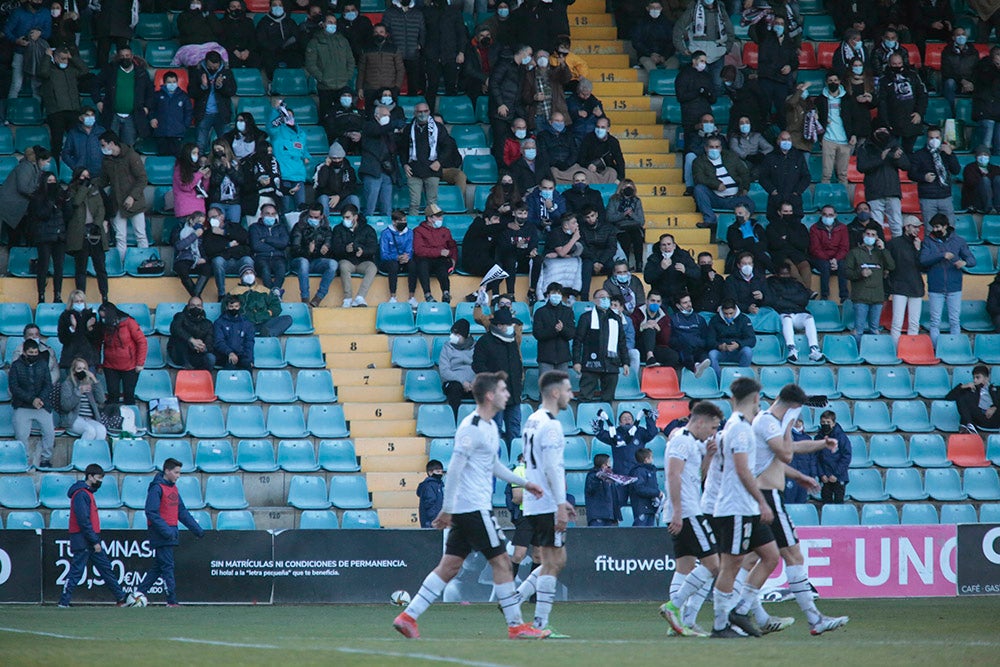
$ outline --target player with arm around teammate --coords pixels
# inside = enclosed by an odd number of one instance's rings
[[[540,497],[543,491],[538,485],[512,473],[498,460],[499,434],[493,417],[505,408],[510,395],[506,382],[506,372],[476,374],[472,390],[477,409],[464,418],[456,431],[455,446],[449,466],[442,509],[431,525],[438,529],[450,528],[446,541],[445,552],[438,565],[426,578],[406,609],[395,618],[392,626],[404,636],[411,639],[420,638],[416,619],[441,596],[448,582],[458,574],[467,556],[474,550],[482,552],[491,565],[494,579],[494,593],[508,625],[508,636],[512,639],[538,639],[547,637],[549,633],[524,622],[521,613],[521,599],[515,587],[505,539],[492,512],[493,477],[520,485],[531,494]]]

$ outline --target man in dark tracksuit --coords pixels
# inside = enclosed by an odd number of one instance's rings
[[[178,520],[182,523],[199,538],[203,536],[204,531],[186,508],[175,484],[181,473],[182,462],[169,457],[164,463],[162,473],[157,474],[148,487],[145,509],[150,547],[155,548],[155,564],[146,574],[136,592],[145,595],[158,579],[162,579],[167,607],[178,607],[174,575],[174,547],[179,544]]]
[[[94,494],[101,486],[104,475],[104,469],[99,464],[89,464],[85,470],[85,479],[72,485],[67,493],[71,500],[71,512],[69,522],[70,544],[73,560],[58,604],[59,608],[68,608],[74,589],[88,571],[87,566],[92,562],[106,585],[113,593],[118,606],[122,606],[125,602],[126,596],[113,571],[109,560],[101,545],[99,514]]]
[[[636,465],[631,469],[630,476],[638,478],[636,482],[630,486],[634,520],[633,527],[651,527],[655,525],[656,512],[662,496],[657,478],[657,469],[653,463],[653,452],[646,448],[640,448],[635,455]]]
[[[588,527],[616,527],[621,519],[620,507],[614,490],[615,484],[598,476],[601,471],[606,470],[610,472],[609,456],[605,454],[597,454],[594,458],[594,468],[588,472],[585,482],[585,500],[587,523]]]
[[[427,462],[426,469],[427,477],[419,484],[415,494],[419,497],[419,519],[421,528],[432,528],[432,523],[441,510],[444,498],[443,465],[441,461],[434,459]]]

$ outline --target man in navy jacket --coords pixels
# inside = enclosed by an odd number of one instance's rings
[[[621,519],[620,507],[617,501],[613,482],[598,476],[604,470],[610,471],[609,456],[605,454],[597,454],[594,458],[594,468],[587,473],[585,484],[585,499],[587,522],[588,527],[616,527]]]
[[[663,496],[657,478],[657,469],[653,462],[653,454],[651,450],[644,447],[635,452],[636,463],[629,475],[638,479],[631,487],[631,501],[634,518],[633,527],[651,527],[655,525],[656,513]]]
[[[837,442],[837,448],[825,448],[818,451],[817,458],[820,480],[822,484],[821,496],[824,503],[843,504],[846,486],[849,481],[849,468],[852,457],[852,447],[848,437],[840,425],[836,423],[836,414],[831,410],[827,410],[822,413],[820,420],[820,431],[815,438],[834,438]]]

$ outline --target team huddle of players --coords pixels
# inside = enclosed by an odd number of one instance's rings
[[[808,397],[798,385],[786,385],[771,408],[760,411],[760,385],[751,378],[737,378],[730,387],[734,412],[721,430],[723,414],[716,404],[697,402],[686,425],[670,434],[666,450],[666,513],[677,565],[670,587],[670,600],[659,608],[675,635],[723,638],[757,636],[789,627],[795,619],[770,616],[761,608],[759,590],[782,558],[790,589],[807,618],[814,636],[846,625],[848,617],[827,617],[817,611],[793,524],[785,511],[782,494],[787,477],[812,490],[816,482],[787,465],[793,455],[836,446],[830,439],[794,442],[790,431]],[[458,425],[441,512],[433,522],[434,528],[449,528],[444,555],[407,606],[393,621],[393,627],[407,638],[419,638],[417,619],[439,597],[471,551],[481,551],[493,569],[494,595],[506,620],[510,639],[563,638],[548,625],[557,587],[557,578],[566,561],[566,527],[576,514],[566,498],[564,455],[565,439],[557,414],[568,407],[573,395],[568,374],[550,370],[539,379],[541,403],[523,428],[524,478],[507,469],[498,459],[499,433],[493,417],[503,410],[509,397],[505,373],[479,373],[472,386],[477,408]],[[504,537],[492,512],[493,477],[523,488],[523,521],[517,528],[535,550],[533,559],[539,564],[518,587]],[[713,588],[714,624],[710,634],[695,624],[699,610]],[[524,622],[520,603],[536,595],[534,621]]]

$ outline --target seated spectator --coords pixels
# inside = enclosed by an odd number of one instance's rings
[[[293,324],[291,316],[282,314],[281,300],[273,291],[265,289],[257,289],[256,274],[250,266],[242,270],[240,285],[246,290],[238,295],[242,314],[250,323],[256,336],[269,337],[279,337]]]
[[[722,68],[722,78],[726,94],[731,101],[730,118],[728,129],[729,135],[734,135],[738,130],[743,118],[748,119],[751,127],[762,133],[763,137],[771,144],[774,138],[770,123],[771,115],[771,102],[764,91],[756,74],[751,70],[738,70],[734,65],[727,65]]]
[[[392,210],[393,187],[397,172],[397,153],[395,131],[390,124],[390,109],[379,104],[375,109],[373,120],[363,125],[362,160],[359,172],[362,179],[365,203],[365,216],[372,216],[377,210],[384,215],[389,215]]]
[[[594,131],[584,136],[580,145],[578,155],[578,162],[587,168],[586,174],[589,183],[617,183],[624,179],[626,174],[625,162],[619,141],[610,132],[610,119],[606,116],[597,119]]]
[[[509,174],[519,191],[526,195],[534,191],[543,179],[550,178],[547,172],[541,170],[541,165],[538,159],[538,152],[535,139],[529,137],[520,143],[520,156],[514,159],[510,166]]]
[[[215,208],[230,222],[237,224],[242,224],[242,212],[241,201],[243,185],[243,174],[239,167],[236,157],[226,139],[216,139],[212,144],[207,185],[208,200],[210,208]]]
[[[975,71],[980,59],[979,53],[974,44],[968,43],[968,37],[964,28],[955,26],[952,31],[951,39],[942,51],[941,58],[941,93],[949,103],[952,117],[956,117],[955,101],[957,93],[968,95],[974,92]]]
[[[771,264],[766,233],[764,227],[752,217],[750,208],[743,204],[735,206],[735,219],[727,231],[726,240],[729,250],[726,261],[726,273],[732,273],[735,267],[736,259],[744,253],[750,253],[753,257],[755,264],[766,270],[770,268]]]
[[[214,323],[206,317],[203,302],[198,296],[192,296],[183,310],[175,316],[171,322],[167,349],[171,362],[179,367],[201,370],[213,370],[217,359],[214,352]]]
[[[102,345],[103,357],[101,363],[106,384],[107,403],[114,405],[120,402],[125,405],[135,405],[135,389],[139,375],[146,361],[148,343],[136,320],[110,302],[105,302],[98,309],[103,338]]]
[[[563,280],[567,286],[575,288],[582,286],[581,276],[582,256],[586,252],[576,215],[572,213],[567,213],[562,216],[559,226],[553,227],[546,237],[544,258],[541,263],[542,267],[536,284],[547,285],[554,283],[562,285]],[[529,302],[533,302],[536,298],[533,291],[529,296]],[[530,260],[532,265],[538,264],[538,260]],[[539,300],[545,296],[539,293],[537,297]]]
[[[537,132],[538,159],[539,163],[538,171],[545,177],[550,175],[556,184],[571,184],[574,173],[584,168],[578,162],[579,147],[576,140],[571,133],[566,130],[565,116],[560,111],[553,111],[546,128]]]
[[[304,132],[299,126],[292,111],[284,107],[283,101],[279,101],[278,109],[281,114],[270,124],[269,135],[273,149],[273,154],[280,170],[282,194],[281,200],[283,214],[304,208],[305,203],[305,187],[306,169],[310,161]]]
[[[581,78],[575,92],[567,99],[568,114],[572,120],[571,131],[578,142],[594,131],[598,119],[604,116],[603,103],[593,93],[593,84],[588,78]]]
[[[304,64],[305,34],[285,9],[283,0],[270,0],[270,11],[256,24],[256,38],[261,54],[262,67],[269,80],[273,78],[273,73],[275,68],[302,68]]]
[[[63,416],[63,423],[70,432],[85,440],[103,440],[107,438],[107,429],[100,420],[106,403],[105,391],[102,385],[90,370],[86,360],[78,358],[72,361],[69,376],[61,383],[59,411]]]
[[[638,276],[631,274],[627,262],[617,258],[613,263],[612,275],[605,280],[603,288],[608,291],[612,299],[621,296],[626,313],[630,315],[636,308],[645,305],[644,289],[642,282]]]
[[[680,363],[680,356],[675,347],[671,346],[672,336],[672,327],[671,318],[662,304],[662,295],[653,288],[646,297],[644,306],[634,309],[631,316],[636,333],[636,344],[641,360],[647,367],[663,365],[678,367]]]
[[[1000,415],[997,410],[1000,405],[1000,387],[990,384],[990,367],[980,364],[973,368],[973,381],[957,385],[946,395],[945,399],[956,402],[961,424],[961,433],[977,433],[979,428],[994,430],[1000,428]]]
[[[345,154],[360,155],[361,151],[362,130],[364,121],[361,111],[357,108],[354,93],[350,86],[345,86],[338,90],[329,107],[321,110],[323,115],[322,122],[325,128],[327,140],[330,144],[338,143],[344,150]]]
[[[574,173],[572,187],[563,192],[568,211],[579,216],[584,206],[590,206],[599,212],[599,220],[603,223],[605,219],[605,206],[601,193],[588,185],[588,177],[585,171],[581,170]]]
[[[62,347],[59,363],[59,367],[68,371],[72,360],[78,357],[84,358],[91,368],[97,368],[100,361],[100,350],[102,338],[102,332],[95,313],[87,304],[86,294],[78,289],[70,293],[65,310],[60,314],[57,326],[58,332],[58,339]]]
[[[791,275],[790,262],[785,263],[777,268],[777,273],[767,279],[770,297],[766,304],[780,314],[782,331],[788,360],[794,362],[798,360],[798,353],[794,336],[796,331],[804,331],[809,347],[809,360],[815,362],[820,361],[823,356],[820,350],[814,317],[806,309],[811,296],[809,290]]]
[[[862,333],[878,334],[881,329],[880,321],[882,308],[886,299],[885,286],[885,276],[896,268],[892,255],[885,250],[885,246],[874,230],[866,230],[862,239],[862,244],[850,250],[845,262],[845,271],[851,283],[851,295],[855,312],[855,336],[860,345]]]
[[[668,59],[674,54],[673,35],[674,25],[668,16],[663,15],[663,4],[657,0],[652,0],[646,4],[646,12],[647,16],[637,22],[632,31],[631,39],[639,64],[648,71],[663,67]]]
[[[524,202],[527,213],[527,222],[542,231],[547,232],[553,223],[561,219],[562,215],[567,212],[567,205],[564,195],[555,189],[555,182],[552,178],[545,176],[540,181],[538,188],[528,193]]]
[[[234,155],[238,161],[242,161],[246,158],[254,156],[258,142],[268,140],[265,132],[256,126],[256,122],[252,114],[248,112],[242,112],[237,114],[233,129],[225,134],[224,138],[231,147]]]
[[[204,152],[208,150],[210,134],[214,131],[217,136],[222,136],[232,119],[232,98],[236,93],[236,80],[217,51],[209,51],[200,65],[189,69],[190,92],[194,105],[194,121],[196,126],[198,147]]]
[[[837,444],[820,449],[817,454],[817,461],[819,473],[819,479],[822,485],[821,491],[822,503],[827,504],[840,504],[844,502],[846,486],[849,482],[849,470],[852,457],[852,446],[850,440],[840,425],[836,421],[836,413],[831,410],[825,410],[820,417],[821,426],[816,438],[833,439]]]
[[[578,400],[583,401],[597,400],[609,403],[613,401],[619,378],[619,369],[626,377],[630,371],[624,329],[619,319],[611,310],[611,300],[606,290],[599,289],[594,292],[595,306],[582,314],[578,320],[573,348],[574,370],[581,375]]]
[[[452,327],[448,342],[442,347],[438,367],[447,401],[453,410],[457,420],[459,408],[463,400],[472,399],[472,383],[475,378],[475,374],[472,369],[472,364],[475,341],[470,335],[470,325],[467,319],[457,319]]]
[[[511,174],[506,173],[501,176],[499,181],[491,187],[484,209],[485,210],[493,211],[502,216],[508,216],[512,215],[514,207],[523,201],[522,191]]]
[[[37,454],[32,456],[32,461],[37,461],[37,467],[43,469],[52,468],[51,460],[54,446],[54,427],[52,411],[56,406],[51,404],[52,380],[47,366],[38,363],[39,347],[36,341],[29,339],[24,342],[22,355],[12,362],[9,374],[9,382],[13,411],[12,427],[16,438],[28,448],[32,425],[36,423],[41,433]]]
[[[920,234],[921,222],[916,216],[908,215],[904,219],[904,234],[889,241],[886,245],[886,249],[894,261],[895,269],[889,272],[887,283],[892,303],[892,319],[891,332],[894,342],[899,343],[905,314],[907,318],[907,335],[918,335],[925,287],[919,261],[920,250],[922,245]]]
[[[319,307],[327,294],[331,283],[337,274],[337,261],[332,258],[332,232],[328,219],[319,203],[314,203],[292,228],[290,235],[291,270],[298,277],[300,296],[303,303],[307,303],[312,307]],[[314,296],[310,300],[310,274],[317,274],[321,276],[319,287]]]
[[[698,256],[696,265],[700,277],[698,285],[692,293],[694,307],[700,312],[715,312],[721,304],[725,278],[714,270],[714,257],[708,252],[701,252]]]
[[[501,221],[514,217],[510,214],[503,216],[488,207],[482,215],[475,216],[463,239],[463,251],[461,256],[462,268],[464,272],[474,276],[484,277],[492,266],[496,263],[495,259],[499,237],[504,226]]]
[[[38,344],[39,350],[39,355],[38,362],[48,368],[52,377],[53,384],[57,384],[60,378],[59,359],[56,353],[42,338],[40,328],[34,323],[26,324],[23,330],[23,340],[17,344],[13,354],[13,358],[20,358],[23,353],[23,345],[26,340],[33,340]]]
[[[750,367],[756,339],[752,324],[747,316],[743,314],[732,299],[725,298],[718,311],[709,322],[708,357],[712,368],[721,379],[720,363],[735,363],[740,367]]]
[[[624,330],[625,336],[626,347],[628,351],[629,367],[631,368],[638,369],[640,365],[640,354],[636,346],[636,330],[634,324],[629,315],[625,310],[623,301],[621,296],[616,296],[611,298],[611,313],[618,318]]]
[[[433,274],[437,279],[442,293],[441,300],[445,303],[451,303],[450,286],[450,274],[454,271],[457,261],[457,245],[449,229],[444,226],[444,218],[442,210],[435,204],[428,204],[425,210],[425,219],[414,231],[413,242],[415,269],[426,302],[435,301],[430,288],[430,278]]]
[[[707,358],[708,346],[708,325],[704,318],[695,312],[690,295],[680,295],[674,305],[676,310],[670,317],[670,346],[677,352],[679,359],[679,365],[692,371],[699,377],[710,364]]]
[[[705,113],[701,118],[691,134],[684,134],[684,158],[683,177],[686,188],[684,196],[692,196],[695,183],[693,179],[693,162],[704,154],[706,149],[705,144],[710,138],[718,138],[721,142],[724,138],[714,122],[714,116],[710,113]]]
[[[753,203],[746,194],[750,185],[749,171],[744,163],[735,154],[723,149],[721,139],[712,136],[705,143],[705,154],[695,159],[692,165],[692,174],[694,185],[694,196],[697,206],[703,217],[700,227],[714,227],[718,224],[715,209],[732,210],[740,203],[752,209]]]
[[[678,247],[672,233],[661,234],[657,245],[648,256],[643,273],[644,281],[666,298],[674,302],[682,294],[689,294],[698,292],[702,279],[702,272],[688,251]]]
[[[786,202],[791,203],[794,211],[797,215],[802,216],[802,193],[809,188],[811,179],[804,152],[793,148],[790,132],[784,131],[778,135],[778,150],[770,152],[760,166],[759,176],[761,185],[768,194],[768,203],[767,216],[772,220],[780,205]]]
[[[206,217],[203,212],[195,212],[188,215],[180,227],[176,229],[174,241],[174,258],[173,269],[190,297],[200,297],[211,275],[211,268],[204,254],[201,240],[204,234]],[[197,276],[197,283],[191,279],[192,274]]]
[[[809,231],[801,220],[801,213],[796,213],[793,204],[787,201],[781,203],[770,218],[771,222],[766,229],[768,248],[771,259],[772,266],[780,266],[789,261],[792,265],[792,275],[811,291],[811,266],[809,260],[809,250],[810,238]]]
[[[615,226],[600,221],[599,212],[590,205],[584,205],[581,209],[579,214],[582,219],[580,230],[583,246],[581,277],[584,292],[589,290],[590,279],[593,275],[606,276],[611,274],[617,249],[617,239]]]
[[[636,184],[630,179],[623,179],[619,184],[617,192],[610,197],[605,214],[607,223],[617,227],[617,239],[627,261],[631,253],[635,272],[640,272],[642,268],[642,262],[645,249],[645,215],[641,198],[637,196]]]
[[[841,304],[849,297],[847,274],[843,269],[843,263],[851,247],[847,226],[838,220],[832,206],[827,205],[822,208],[820,221],[809,228],[809,263],[819,274],[819,299],[827,300],[830,295],[830,275],[836,273],[838,281],[838,294]]]
[[[1000,166],[990,163],[989,147],[985,146],[978,146],[975,152],[975,162],[967,164],[962,173],[961,205],[963,209],[984,214],[1000,212]]]
[[[489,94],[489,76],[501,56],[501,52],[503,47],[495,37],[493,31],[487,21],[476,27],[471,39],[465,43],[463,57],[460,67],[461,87],[474,105],[478,97]]]
[[[326,218],[332,213],[339,213],[349,204],[359,208],[360,200],[358,196],[359,186],[358,179],[353,167],[345,158],[346,154],[342,146],[338,143],[334,143],[329,150],[327,158],[315,173],[313,182],[314,192]]]
[[[575,336],[576,324],[572,308],[564,302],[563,285],[552,281],[546,288],[546,299],[543,305],[535,310],[533,316],[533,334],[538,343],[538,363],[540,376],[551,370],[568,371],[572,357],[570,345]]]
[[[496,262],[508,275],[506,282],[508,293],[514,293],[517,271],[526,272],[530,275],[529,297],[533,296],[543,264],[536,260],[541,233],[539,226],[529,222],[529,213],[527,204],[523,203],[514,207],[514,214],[507,224],[498,232],[496,246]],[[498,285],[491,285],[489,289],[495,292],[499,289]],[[563,204],[562,213],[566,212]]]
[[[157,144],[157,154],[163,156],[175,156],[179,154],[184,135],[191,126],[193,111],[192,102],[186,91],[180,88],[176,72],[168,71],[163,77],[163,82],[160,88],[153,96],[153,106],[150,110],[150,126]]]
[[[376,261],[379,242],[374,230],[352,205],[347,205],[342,212],[342,224],[333,229],[330,242],[331,248],[328,256],[339,263],[339,271],[343,288],[343,308],[358,307],[367,307],[366,297],[377,273]],[[352,277],[353,273],[362,273],[363,277],[356,296],[353,296]]]
[[[757,314],[761,307],[765,307],[772,298],[764,270],[755,267],[753,254],[745,252],[738,256],[732,273],[726,278],[724,288],[724,298],[734,301],[743,313]]]
[[[289,244],[289,228],[279,219],[276,206],[272,204],[264,204],[261,208],[261,218],[249,226],[249,240],[256,270],[261,276],[261,281],[264,287],[271,291],[280,299],[284,292],[282,288],[288,269],[286,251]]]
[[[855,207],[855,216],[853,220],[847,224],[847,229],[849,237],[849,246],[853,248],[861,243],[864,232],[870,228],[875,230],[879,238],[885,241],[884,231],[883,227],[872,219],[870,205],[866,202],[859,202]],[[821,213],[825,211],[824,215],[835,215],[835,210],[831,205],[827,205],[821,208]]]
[[[456,140],[449,133],[440,134],[438,139],[439,159],[441,166],[441,181],[447,184],[455,186],[464,194],[469,181],[463,170],[463,162],[464,158],[458,147]],[[439,127],[444,127],[444,118],[440,115],[435,115],[434,119]]]
[[[743,116],[738,119],[737,132],[732,132],[729,141],[729,150],[747,163],[753,177],[766,156],[772,152],[774,148],[759,131],[754,131],[749,117]]]
[[[253,367],[254,357],[254,326],[242,313],[242,298],[235,295],[228,295],[223,302],[222,315],[213,323],[214,339],[214,350],[219,366],[226,370],[249,370]],[[247,269],[245,275],[252,276],[252,269]]]
[[[81,109],[78,124],[67,131],[60,157],[61,161],[71,170],[75,171],[79,167],[86,167],[92,179],[100,175],[103,161],[99,137],[103,135],[106,129],[98,124],[96,110],[90,106],[86,106]]]
[[[927,107],[927,91],[918,73],[908,68],[907,63],[899,53],[893,53],[889,59],[889,69],[878,79],[878,117],[891,131],[894,138],[898,139],[904,152],[912,154],[916,140],[923,130],[924,125],[923,120]]]
[[[218,41],[225,48],[229,58],[229,67],[234,68],[259,68],[261,64],[260,50],[257,43],[255,26],[251,17],[247,16],[246,7],[241,0],[230,0],[226,6],[226,13],[220,20]]]
[[[879,224],[888,226],[892,237],[902,234],[901,189],[899,170],[909,170],[910,160],[906,153],[896,140],[890,138],[889,129],[879,125],[875,130],[871,141],[864,142],[857,150],[857,169],[864,174],[865,197],[870,207],[873,220]]]
[[[214,207],[209,209],[209,231],[201,237],[203,254],[210,264],[217,288],[220,301],[226,294],[225,274],[241,275],[244,269],[253,266],[249,233],[237,222],[227,222],[219,209]]]
[[[417,282],[417,273],[414,268],[413,251],[414,234],[408,227],[406,215],[401,209],[392,212],[392,225],[382,231],[379,240],[379,269],[388,275],[389,303],[397,303],[396,297],[398,277],[401,272],[407,274],[408,292],[409,296],[408,302],[411,306],[416,307],[415,293]]]
[[[506,129],[506,134],[503,143],[502,163],[499,168],[508,167],[513,169],[513,165],[518,162],[519,158],[523,156],[524,142],[530,138],[532,141],[531,147],[536,148],[533,137],[530,136],[525,119],[517,116]],[[535,157],[532,157],[530,161],[533,166]],[[537,181],[536,177],[532,176],[532,180]],[[531,188],[526,188],[521,191],[525,191]]]
[[[936,344],[940,331],[940,321],[946,302],[949,325],[949,331],[960,332],[963,268],[976,266],[976,260],[964,239],[954,232],[954,228],[947,216],[939,214],[929,221],[931,232],[923,241],[920,251],[920,266],[927,274],[927,283],[929,314],[928,330],[933,343]]]
[[[588,527],[617,527],[621,518],[616,489],[617,485],[601,474],[612,471],[609,462],[610,457],[606,454],[596,454],[594,458],[594,467],[587,474],[585,482],[585,500],[587,523]]]
[[[842,32],[844,36],[833,55],[832,64],[832,71],[836,72],[841,79],[847,79],[852,73],[853,60],[858,59],[863,65],[871,55],[862,38],[861,31],[852,27]]]

